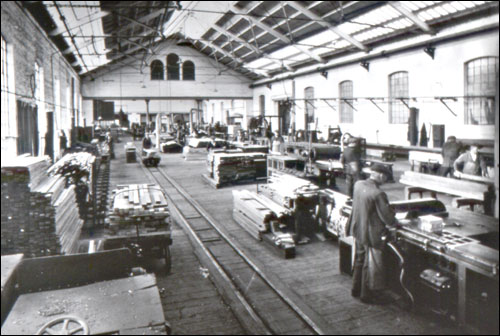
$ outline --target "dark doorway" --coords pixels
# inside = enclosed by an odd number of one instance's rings
[[[28,103],[18,100],[17,101],[17,108],[18,130],[18,139],[17,141],[18,155],[28,153],[34,156],[38,156],[38,128],[37,107]]]
[[[283,100],[278,102],[278,113],[280,122],[279,123],[279,130],[282,135],[287,135],[289,130],[291,118],[290,117],[291,106],[291,102],[286,100]]]
[[[54,160],[54,119],[53,112],[47,112],[47,132],[45,136],[45,155],[47,155],[51,157],[52,161]]]

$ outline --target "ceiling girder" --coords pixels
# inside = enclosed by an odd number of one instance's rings
[[[306,48],[298,45],[294,45],[290,39],[284,35],[278,32],[271,27],[265,24],[251,16],[248,15],[239,9],[233,6],[231,10],[236,14],[244,16],[250,23],[255,25],[284,42],[295,47],[297,49],[306,54],[317,61],[322,63],[326,62],[324,59],[312,52]]]
[[[351,44],[357,47],[359,49],[368,52],[370,49],[358,41],[348,34],[342,31],[336,27],[322,19],[323,18],[308,9],[299,4],[295,1],[286,1],[285,3],[305,15],[314,20],[319,24],[327,28],[340,37],[347,41]]]
[[[433,30],[428,24],[423,21],[416,15],[412,12],[405,8],[401,2],[397,1],[389,1],[389,5],[408,19],[418,26],[424,32],[432,35],[436,33]]]

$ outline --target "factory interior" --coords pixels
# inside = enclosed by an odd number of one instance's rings
[[[1,1],[1,335],[199,335],[354,335],[468,335],[499,334],[499,1]]]

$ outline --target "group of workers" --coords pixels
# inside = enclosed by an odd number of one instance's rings
[[[485,160],[478,155],[480,147],[475,145],[471,145],[469,150],[461,154],[462,145],[458,143],[455,136],[449,136],[442,149],[443,162],[441,166],[440,175],[447,177],[448,175],[460,178],[464,174],[479,176],[488,177],[488,171]]]
[[[353,205],[351,214],[346,227],[346,235],[355,237],[355,254],[353,268],[353,275],[351,295],[365,303],[374,304],[383,304],[388,302],[389,298],[385,291],[385,277],[386,269],[383,256],[385,245],[391,234],[399,225],[393,209],[390,205],[386,193],[380,189],[381,185],[386,182],[391,173],[387,167],[381,164],[372,164],[370,176],[367,180],[361,180],[355,181],[360,171],[350,162],[359,162],[359,157],[357,153],[344,152],[344,161],[348,162],[346,174],[352,181],[347,184],[354,184],[352,193]],[[443,164],[441,168],[441,175],[445,177],[449,174],[459,178],[464,174],[480,176],[488,176],[485,161],[478,156],[478,146],[471,146],[467,152],[461,154],[461,145],[456,141],[456,137],[450,136],[443,147]]]

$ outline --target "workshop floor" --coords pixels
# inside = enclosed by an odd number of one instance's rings
[[[276,255],[264,244],[255,240],[232,219],[232,189],[256,190],[256,185],[234,186],[216,189],[208,185],[202,178],[202,174],[206,172],[206,155],[200,155],[198,159],[192,158],[188,161],[184,160],[181,154],[161,154],[160,168],[168,174],[190,194],[252,257],[266,265],[267,270],[272,272],[277,276],[307,304],[327,321],[346,334],[462,334],[463,331],[455,328],[449,323],[402,310],[396,303],[383,306],[366,305],[350,296],[351,276],[340,273],[338,245],[336,241],[315,239],[311,243],[297,246],[296,258],[285,260]],[[207,277],[196,257],[184,232],[174,223],[172,230],[172,272],[167,277],[158,272],[157,278],[166,320],[170,322],[173,334],[240,334],[244,332],[229,308],[221,299],[211,281],[211,276]],[[115,144],[116,159],[111,161],[111,191],[116,184],[141,183],[150,182],[138,163],[125,164],[123,145],[132,139],[126,137],[119,143]],[[384,185],[390,200],[403,199],[403,187],[398,183]],[[396,162],[394,168],[396,181],[404,169],[410,169],[404,162]],[[345,188],[345,182],[338,178],[338,186],[341,193]]]

